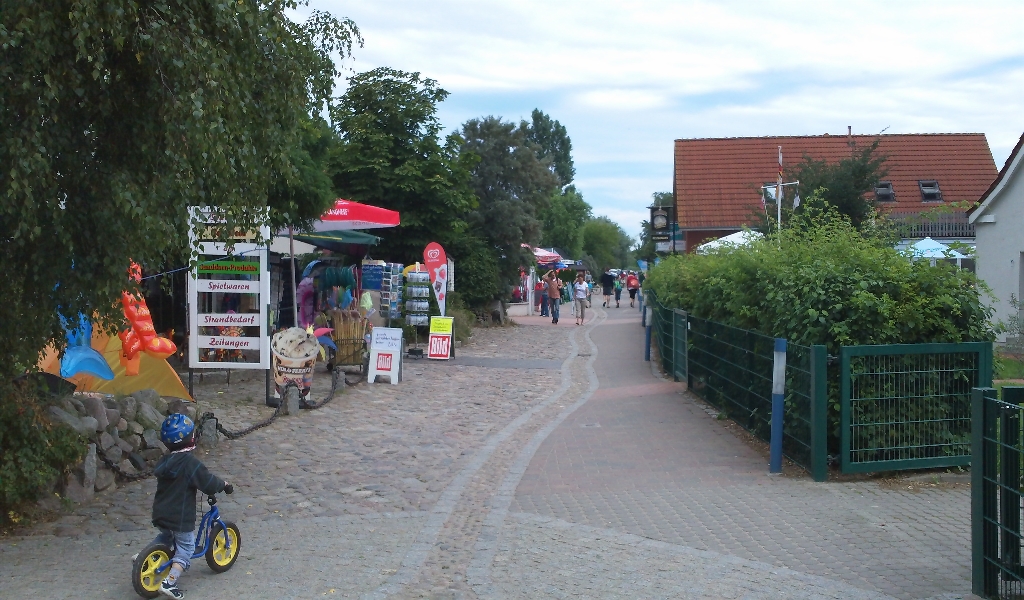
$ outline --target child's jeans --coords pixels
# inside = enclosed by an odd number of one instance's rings
[[[188,570],[191,559],[194,553],[196,542],[196,535],[194,531],[180,532],[176,532],[165,529],[161,529],[161,533],[155,538],[155,542],[171,545],[175,546],[175,553],[171,561],[180,564],[184,570]]]

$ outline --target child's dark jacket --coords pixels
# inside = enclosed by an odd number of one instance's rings
[[[201,491],[205,494],[215,494],[224,491],[225,482],[211,473],[191,452],[181,452],[168,455],[162,458],[154,469],[154,474],[157,479],[157,491],[154,500],[152,517],[154,526],[178,532],[191,531],[195,529],[196,513],[196,490]]]

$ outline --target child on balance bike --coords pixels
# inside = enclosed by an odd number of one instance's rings
[[[195,447],[195,425],[188,416],[180,414],[171,414],[162,423],[160,438],[170,452],[156,464],[154,475],[157,479],[157,489],[153,504],[152,523],[161,530],[155,541],[172,546],[176,549],[167,576],[160,585],[159,593],[170,598],[181,599],[185,596],[178,586],[179,578],[190,566],[196,543],[196,490],[208,495],[224,492],[231,495],[233,486],[210,472],[201,461],[191,454]]]

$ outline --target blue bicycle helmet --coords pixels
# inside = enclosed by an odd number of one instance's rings
[[[188,416],[176,413],[168,416],[162,423],[160,437],[162,442],[169,445],[178,445],[188,440],[193,433],[194,429],[194,423]]]

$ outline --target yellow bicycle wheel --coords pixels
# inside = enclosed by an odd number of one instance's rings
[[[241,536],[237,527],[233,522],[225,521],[223,526],[219,523],[214,523],[210,533],[210,541],[205,556],[207,563],[212,570],[218,573],[224,572],[231,568],[239,555],[241,544]]]
[[[133,588],[139,595],[145,598],[156,598],[159,594],[160,584],[169,571],[165,567],[173,555],[173,549],[166,544],[152,543],[139,553],[133,564],[132,577]]]

